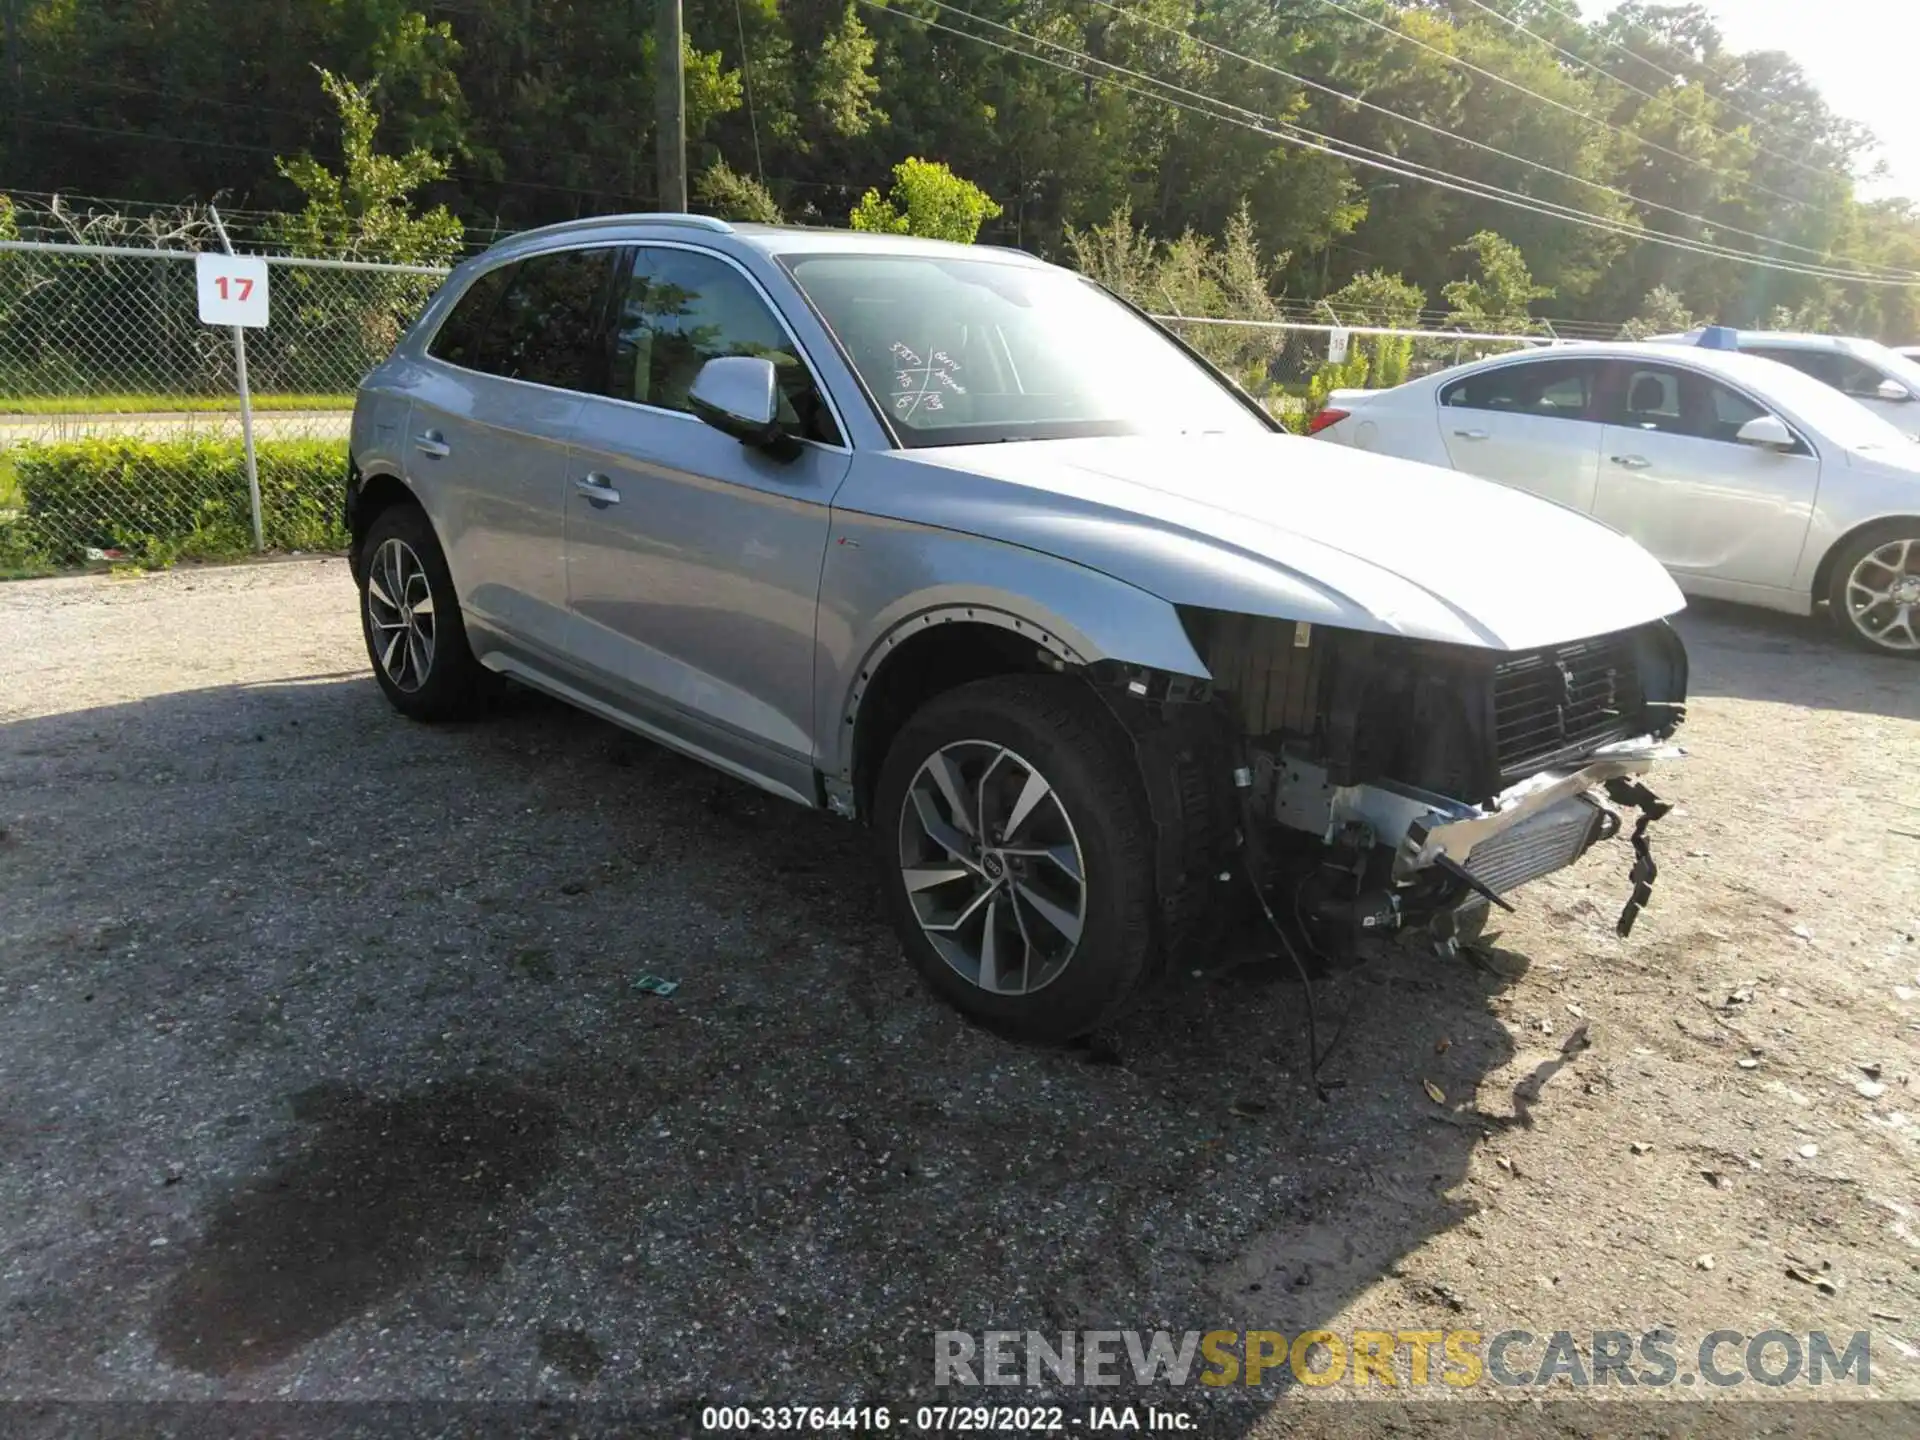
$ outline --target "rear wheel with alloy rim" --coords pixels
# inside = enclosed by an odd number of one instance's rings
[[[424,513],[412,505],[392,507],[377,518],[362,543],[361,610],[364,636],[376,679],[393,707],[412,718],[429,721],[463,718],[480,709],[494,678],[473,658],[445,559]]]
[[[434,604],[430,585],[418,555],[406,541],[396,536],[385,540],[370,559],[366,592],[367,621],[374,638],[373,658],[390,682],[403,693],[416,693],[431,674],[435,641]]]
[[[937,697],[908,722],[890,748],[875,795],[875,822],[887,899],[908,954],[932,987],[965,1013],[1004,1032],[1031,1039],[1060,1041],[1092,1030],[1123,1010],[1151,970],[1155,949],[1150,835],[1130,747],[1113,718],[1081,682],[1060,677],[1013,676],[978,682]]]
[[[1880,653],[1920,659],[1920,522],[1900,522],[1870,529],[1850,543],[1834,562],[1830,599],[1834,617],[1848,637],[1857,644]]]

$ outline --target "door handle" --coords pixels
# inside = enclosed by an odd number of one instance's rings
[[[1458,438],[1474,441],[1482,441],[1489,438],[1489,431],[1482,429],[1456,429],[1453,434]]]
[[[440,432],[430,430],[417,437],[414,442],[416,449],[427,456],[434,458],[446,458],[453,452]]]
[[[1650,468],[1652,462],[1645,458],[1637,455],[1619,456],[1611,456],[1611,462],[1628,469],[1639,470]]]
[[[574,482],[576,491],[597,508],[603,508],[620,503],[620,492],[613,487],[609,477],[595,472],[584,477],[578,478]]]

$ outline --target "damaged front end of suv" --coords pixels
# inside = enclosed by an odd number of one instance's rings
[[[1162,869],[1162,896],[1186,946],[1216,944],[1219,909],[1204,897],[1233,868],[1220,862],[1239,847],[1276,925],[1291,925],[1323,965],[1350,958],[1365,940],[1418,927],[1445,951],[1527,883],[1567,867],[1632,821],[1634,856],[1618,933],[1629,933],[1656,877],[1646,830],[1667,808],[1639,778],[1681,752],[1669,743],[1684,718],[1688,660],[1676,633],[1663,619],[1615,633],[1516,653],[1202,610],[1182,610],[1181,619],[1213,678],[1204,686],[1136,671],[1119,677],[1141,731],[1163,735],[1158,790],[1199,784],[1215,792],[1211,806],[1178,808],[1163,793],[1155,805],[1163,838],[1211,824],[1211,837],[1182,836],[1192,864]]]
[[[1249,843],[1314,951],[1324,958],[1352,951],[1360,939],[1417,925],[1450,948],[1462,915],[1477,916],[1533,880],[1563,869],[1622,828],[1622,809],[1637,813],[1632,885],[1618,927],[1628,934],[1656,876],[1644,832],[1666,809],[1638,778],[1679,753],[1668,742],[1686,715],[1686,652],[1665,619],[1615,634],[1512,653],[1190,610],[1182,618],[1213,675],[1215,723],[1229,725],[1244,759],[1235,769]]]
[[[1667,809],[1648,785],[1685,716],[1688,659],[1670,620],[1685,602],[1660,564],[1627,538],[1568,508],[1456,474],[1277,437],[1072,440],[918,450],[849,477],[822,581],[824,615],[879,618],[828,680],[846,742],[825,769],[829,802],[900,837],[895,912],[924,971],[958,1003],[1022,1034],[1061,1036],[1104,1022],[1154,969],[1214,968],[1259,954],[1332,970],[1388,935],[1424,936],[1450,955],[1529,883],[1570,866],[1602,841],[1623,838],[1621,933],[1631,930],[1656,876],[1648,829]],[[1033,980],[1030,954],[1051,951],[1024,911],[1025,883],[1074,937],[1070,963]],[[1044,792],[1060,824],[1037,846],[1016,822]],[[1011,863],[1012,918],[995,909],[999,862]],[[1015,674],[1038,668],[1055,672],[1051,690]],[[875,567],[887,571],[884,605],[870,599]],[[942,782],[914,789],[915,771]]]

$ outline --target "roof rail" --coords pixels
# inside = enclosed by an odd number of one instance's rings
[[[724,220],[710,216],[676,212],[634,212],[590,217],[557,223],[522,232],[509,238],[513,239],[639,224],[679,225],[722,234],[734,234],[732,226]]]

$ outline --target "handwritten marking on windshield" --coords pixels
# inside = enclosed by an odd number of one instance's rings
[[[934,350],[927,359],[903,342],[895,342],[889,350],[897,366],[893,402],[897,416],[909,420],[922,411],[935,414],[946,409],[942,391],[964,396],[967,392],[953,374],[962,367],[943,350]]]

